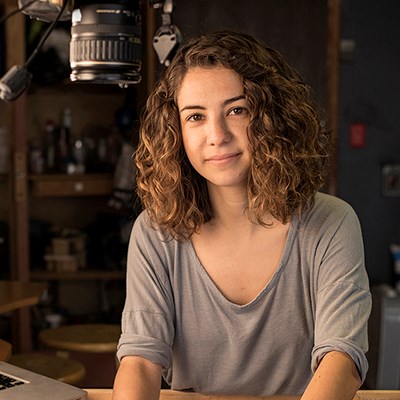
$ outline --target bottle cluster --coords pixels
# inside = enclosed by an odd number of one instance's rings
[[[60,123],[58,125],[52,120],[47,121],[44,128],[44,134],[41,139],[34,140],[30,143],[29,160],[30,172],[34,174],[50,173],[73,174],[79,174],[101,172],[109,172],[113,170],[118,158],[121,144],[119,136],[115,132],[111,132],[107,135],[101,134],[97,132],[87,132],[83,134],[73,131],[72,118],[72,114],[70,108],[64,108],[62,112]]]

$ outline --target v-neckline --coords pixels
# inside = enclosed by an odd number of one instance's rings
[[[238,304],[228,299],[222,292],[208,273],[197,254],[194,246],[191,240],[188,240],[188,244],[191,256],[198,272],[203,276],[204,281],[207,285],[216,295],[222,302],[226,302],[229,306],[239,310],[243,310],[251,307],[256,304],[273,289],[286,265],[292,249],[292,245],[294,240],[298,225],[297,217],[294,216],[290,224],[280,260],[275,270],[266,284],[252,300],[244,304]]]

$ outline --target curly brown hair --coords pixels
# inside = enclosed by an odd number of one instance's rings
[[[249,105],[250,119],[248,134],[253,157],[247,180],[248,214],[250,219],[267,227],[266,216],[271,215],[283,223],[289,222],[295,213],[301,214],[309,209],[313,204],[316,191],[323,185],[325,165],[329,155],[330,133],[324,128],[310,94],[310,90],[295,70],[288,64],[280,53],[266,46],[250,35],[231,31],[217,31],[189,40],[180,47],[170,66],[166,69],[149,98],[141,118],[140,139],[135,158],[137,169],[137,193],[153,224],[166,229],[174,238],[188,238],[213,216],[205,179],[194,170],[186,156],[183,146],[176,97],[182,81],[189,68],[222,66],[234,70],[243,78],[244,93]]]

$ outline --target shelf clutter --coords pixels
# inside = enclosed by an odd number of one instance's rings
[[[46,269],[51,272],[75,272],[79,269],[83,269],[87,267],[86,236],[86,235],[76,230],[71,231],[69,230],[62,230],[60,234],[51,239],[51,245],[48,253],[44,255],[44,257],[46,264]]]

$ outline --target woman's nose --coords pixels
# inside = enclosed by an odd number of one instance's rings
[[[225,143],[231,141],[231,134],[225,121],[221,118],[214,118],[209,120],[208,133],[207,137],[207,141],[209,145],[217,145]]]

